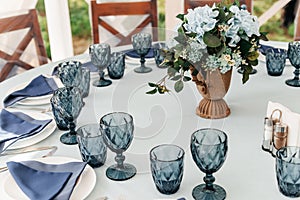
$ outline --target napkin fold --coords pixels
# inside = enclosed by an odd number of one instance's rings
[[[53,119],[42,120],[38,120],[31,117],[21,112],[10,112],[3,108],[0,112],[0,153],[10,146],[12,144],[18,140],[21,139],[31,136],[38,133],[44,129],[52,120]]]
[[[25,88],[15,91],[7,96],[4,100],[4,106],[7,107],[12,105],[19,101],[28,97],[34,97],[46,95],[53,93],[58,87],[55,82],[53,78],[49,78],[42,76],[44,75],[39,75],[39,76],[33,79]]]
[[[8,162],[7,164],[9,171],[22,191],[31,199],[35,200],[52,199],[69,199],[80,176],[86,166],[86,162],[71,162],[63,164],[48,164],[36,161],[24,161],[20,163],[14,162]]]
[[[122,51],[129,57],[134,58],[140,58],[140,55],[137,54],[135,50],[131,49],[129,50]],[[154,51],[152,47],[149,52],[146,54],[145,58],[154,58]]]

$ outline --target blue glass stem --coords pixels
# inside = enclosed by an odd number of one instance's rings
[[[122,169],[124,168],[124,163],[123,165],[125,158],[125,156],[121,153],[117,153],[116,158],[115,156],[115,160],[117,163],[117,168]]]
[[[143,56],[145,55],[141,56],[140,62],[141,64],[141,68],[145,68],[145,64],[146,60],[145,61],[145,56]]]
[[[206,175],[203,179],[206,184],[206,189],[209,190],[214,191],[213,184],[213,183],[215,180],[215,178],[212,174],[206,173]]]
[[[299,68],[296,68],[294,72],[293,72],[295,76],[294,79],[295,80],[299,80],[299,76],[300,72]]]
[[[101,71],[100,69],[99,74],[100,80],[99,78],[100,82],[102,80],[104,80],[104,76],[105,74],[102,69]]]
[[[69,128],[70,132],[68,132],[72,135],[76,135],[76,130],[75,132],[76,124],[73,122],[75,121],[71,121],[70,123],[69,121]]]

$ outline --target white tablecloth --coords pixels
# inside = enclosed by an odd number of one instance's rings
[[[269,100],[285,105],[295,112],[300,112],[300,104],[296,103],[300,98],[299,88],[288,87],[284,82],[287,78],[292,78],[294,67],[286,66],[282,76],[272,77],[267,75],[265,64],[261,62],[258,68],[258,73],[251,76],[249,81],[243,86],[241,82],[241,75],[234,71],[230,89],[225,98],[231,109],[231,115],[225,119],[215,120],[202,119],[195,114],[195,108],[201,98],[192,82],[185,85],[185,89],[179,94],[174,93],[163,95],[148,96],[144,93],[149,90],[147,81],[158,81],[165,73],[165,69],[159,69],[152,64],[153,72],[146,74],[138,74],[132,71],[136,65],[126,64],[126,74],[122,79],[114,81],[111,86],[103,88],[96,88],[92,86],[89,97],[83,100],[87,103],[82,111],[78,120],[77,127],[92,122],[99,122],[100,117],[109,112],[116,111],[125,111],[133,114],[135,125],[135,137],[130,147],[125,153],[126,161],[135,165],[138,170],[138,174],[130,180],[120,182],[109,180],[105,175],[106,167],[114,163],[114,154],[109,151],[106,165],[95,169],[97,176],[97,183],[92,193],[88,196],[87,200],[95,200],[100,197],[105,196],[112,200],[167,199],[175,199],[183,196],[188,200],[192,199],[192,189],[203,181],[204,174],[198,169],[192,159],[189,147],[191,134],[197,129],[207,127],[214,127],[224,130],[229,138],[229,147],[228,156],[222,168],[215,174],[216,183],[224,187],[227,193],[227,199],[234,200],[273,200],[288,199],[279,192],[276,180],[275,169],[275,160],[272,156],[261,149],[263,133],[263,122],[266,112],[267,104]],[[176,194],[168,196],[159,193],[155,187],[149,169],[149,159],[148,152],[154,146],[163,143],[174,143],[184,148],[186,153],[183,181],[179,190]],[[50,73],[55,63],[53,63],[25,72],[0,84],[1,102],[9,89],[28,80],[41,73]],[[52,135],[34,146],[55,145],[59,146],[55,156],[66,156],[81,159],[77,145],[72,146],[64,145],[59,142],[59,137],[64,132],[56,130]],[[3,185],[8,172],[0,174],[0,199],[5,196]],[[88,55],[81,55],[72,59],[88,61]],[[98,76],[94,76],[93,80]]]

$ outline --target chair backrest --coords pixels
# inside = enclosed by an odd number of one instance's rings
[[[31,9],[28,13],[14,16],[7,17],[0,19],[0,34],[3,34],[20,30],[24,29],[28,29],[28,31],[17,46],[14,52],[10,54],[0,49],[0,58],[6,61],[6,63],[0,72],[0,82],[6,79],[12,69],[16,66],[20,67],[26,70],[32,69],[34,66],[21,60],[21,57],[25,50],[32,40],[34,40],[37,56],[38,62],[40,65],[44,64],[48,61],[45,48],[41,34],[40,27],[38,21],[37,15],[35,9]]]
[[[210,6],[211,6],[215,3],[218,3],[222,1],[220,0],[184,0],[184,9],[186,13],[187,9],[194,8],[200,6],[205,6],[206,4]],[[240,5],[244,5],[243,4],[247,6],[247,9],[251,14],[252,10],[252,0],[239,0],[240,4]]]
[[[157,28],[158,24],[157,7],[157,0],[142,1],[136,2],[113,2],[97,3],[96,0],[91,0],[91,14],[92,20],[93,42],[96,43],[100,43],[101,37],[99,31],[99,25],[120,39],[120,41],[117,45],[131,44],[131,36],[136,33],[141,31],[144,28],[151,25],[152,29],[152,33],[153,41],[158,41],[158,33]],[[117,28],[103,20],[102,17],[113,16],[139,16],[141,15],[145,15],[147,16],[141,23],[136,25],[133,30],[132,30],[127,34],[121,33]]]
[[[299,2],[298,7],[295,19],[295,25],[294,38],[295,42],[296,40],[299,41],[300,41],[300,4]]]

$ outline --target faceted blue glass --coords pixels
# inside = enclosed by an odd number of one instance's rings
[[[77,87],[63,87],[65,88],[60,88],[56,90],[53,94],[52,98],[50,100],[55,121],[60,124],[62,122],[58,120],[62,120],[65,121],[63,122],[68,124],[68,128],[70,131],[66,133],[61,136],[60,141],[65,144],[77,144],[76,133],[75,129],[76,127],[76,123],[75,125],[76,120],[79,115],[83,105],[82,97],[80,91]]]
[[[87,97],[89,95],[90,87],[90,70],[86,68],[82,68],[82,81],[81,81],[79,86],[78,86],[81,92],[83,98]]]
[[[78,87],[82,79],[82,76],[81,63],[77,61],[67,61],[59,64],[57,68],[57,74],[61,81],[65,87]]]
[[[167,194],[172,194],[176,193],[179,189],[183,177],[184,165],[184,154],[185,154],[183,149],[175,145],[169,144],[163,144],[165,145],[160,145],[153,148],[150,152],[150,162],[152,177],[157,188],[160,193]]]
[[[136,52],[136,53],[140,55],[141,59],[140,60],[141,66],[137,68],[134,69],[135,72],[140,73],[147,73],[152,71],[152,68],[148,67],[145,66],[145,55],[150,51],[152,44],[152,38],[151,34],[147,33],[137,33],[132,36],[132,42],[133,48]]]
[[[281,49],[275,49],[271,48],[266,51],[266,59],[267,73],[272,76],[278,76],[282,75],[285,65],[287,56],[287,52],[285,50]]]
[[[298,147],[284,147],[280,149],[279,149],[276,154],[276,169],[277,181],[280,192],[284,195],[288,197],[300,197],[300,148]]]
[[[88,163],[90,166],[94,168],[102,166],[105,163],[107,155],[107,147],[103,141],[103,137],[100,131],[99,125],[97,124],[88,124],[81,127],[77,130],[77,139],[79,148],[81,155],[83,161]]]
[[[157,43],[153,44],[153,48],[154,56],[157,67],[161,68],[165,68],[167,67],[162,67],[160,64],[163,62],[164,58],[163,54],[162,53],[163,50],[166,49],[167,49],[167,47],[166,43],[159,42],[161,43]]]
[[[293,79],[286,80],[286,84],[290,86],[296,87],[300,87],[300,82],[299,78],[300,70],[300,41],[296,41],[292,42],[289,42],[288,49],[288,53],[287,51],[288,57],[291,63],[295,68],[294,75],[295,75]]]
[[[111,61],[109,66],[108,67],[108,74],[111,79],[119,79],[123,77],[125,68],[125,54],[121,52],[113,52],[111,55]]]

